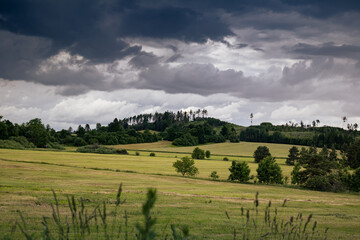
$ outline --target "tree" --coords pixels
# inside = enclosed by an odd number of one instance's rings
[[[229,167],[230,174],[228,178],[228,180],[233,181],[238,181],[242,183],[247,182],[249,179],[250,169],[247,163],[245,162],[241,162],[232,161],[232,164],[230,168]]]
[[[39,118],[37,118],[30,120],[25,126],[25,136],[33,143],[38,147],[46,147],[46,145],[49,141],[49,134],[47,131]]]
[[[197,147],[193,150],[192,157],[194,159],[203,159],[205,158],[205,154],[204,150],[203,150],[198,147]]]
[[[321,190],[325,191],[334,189],[333,186],[338,187],[341,185],[337,169],[338,165],[336,158],[334,160],[334,153],[330,154],[328,149],[325,146],[318,154],[316,148],[312,147],[308,149],[302,148],[299,161],[302,169],[298,171],[298,179],[297,183],[307,188],[317,190]]]
[[[250,115],[251,122],[251,126],[252,124],[254,115],[253,114],[252,112]]]
[[[255,160],[256,163],[258,163],[263,159],[268,156],[271,156],[269,149],[267,146],[259,146],[254,152],[253,156]]]
[[[293,164],[299,160],[299,149],[295,146],[293,146],[293,147],[289,149],[289,154],[287,159],[286,160],[286,164],[291,165],[295,165]]]
[[[299,175],[301,167],[301,166],[299,162],[296,162],[293,169],[291,173],[291,183],[294,184],[300,184],[300,173]]]
[[[219,178],[219,174],[218,176],[217,171],[212,171],[210,175],[210,176],[213,180],[217,180]]]
[[[205,156],[206,158],[210,158],[211,152],[208,150],[205,151]]]
[[[184,157],[180,159],[182,160],[177,160],[177,161],[173,163],[173,167],[175,168],[176,172],[181,173],[184,177],[185,175],[192,176],[193,176],[199,173],[198,168],[194,166],[195,164],[194,160],[187,157]]]
[[[349,145],[345,151],[346,161],[347,165],[354,169],[355,169],[360,167],[360,140],[358,139]]]
[[[282,184],[283,180],[282,171],[278,164],[275,162],[275,158],[270,156],[267,156],[267,157],[260,161],[259,165],[257,169],[257,173],[258,173],[257,177],[260,183],[269,183]]]

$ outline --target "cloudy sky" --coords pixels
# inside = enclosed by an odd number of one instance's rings
[[[219,1],[215,0],[136,0],[65,0],[59,1],[37,0],[0,0],[0,114],[6,119],[21,123],[37,117],[57,129],[88,123],[93,125],[98,122],[106,124],[116,118],[122,118],[142,113],[153,113],[157,111],[206,108],[210,116],[246,126],[250,124],[249,114],[253,112],[255,124],[267,121],[277,124],[293,121],[309,123],[318,118],[322,124],[341,126],[341,117],[346,115],[350,123],[360,123],[360,1],[322,1],[270,0],[266,1],[240,0]]]

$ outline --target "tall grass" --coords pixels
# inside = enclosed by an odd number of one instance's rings
[[[130,227],[128,223],[129,215],[124,207],[126,200],[122,195],[122,184],[120,184],[117,192],[115,201],[108,203],[104,201],[92,208],[87,205],[88,199],[76,199],[74,195],[66,195],[68,214],[61,214],[59,209],[60,205],[57,196],[56,192],[52,190],[54,200],[54,204],[51,204],[51,217],[43,217],[41,222],[43,229],[42,233],[37,233],[28,228],[26,221],[22,213],[18,210],[19,218],[15,223],[10,233],[6,234],[1,238],[5,240],[18,239],[16,231],[20,232],[24,239],[29,240],[39,239],[44,240],[53,240],[57,239],[61,240],[70,239],[76,240],[93,239],[136,239],[140,240],[163,239],[170,239],[179,240],[192,239],[189,227],[175,227],[175,225],[170,225],[171,232],[170,236],[167,234],[156,232],[155,227],[157,220],[152,214],[152,210],[155,204],[157,197],[157,193],[156,189],[149,189],[147,193],[146,199],[142,207],[143,222],[138,222],[135,227],[136,231],[129,232]],[[231,212],[225,211],[226,218],[232,229],[231,235],[233,239],[326,239],[328,228],[322,231],[317,228],[317,221],[312,221],[312,214],[305,218],[300,212],[296,217],[291,216],[286,219],[279,217],[277,208],[272,208],[270,200],[265,207],[261,215],[259,211],[260,206],[259,193],[256,193],[254,201],[254,207],[247,209],[241,207],[241,218],[236,220],[231,216]],[[284,203],[281,207],[285,207]]]

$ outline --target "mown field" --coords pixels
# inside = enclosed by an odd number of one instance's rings
[[[120,211],[126,210],[129,215],[129,236],[134,236],[135,223],[142,220],[140,211],[147,189],[151,187],[158,189],[158,198],[153,214],[157,219],[156,229],[164,239],[165,234],[171,234],[170,224],[190,226],[190,234],[197,239],[233,239],[233,229],[234,225],[241,232],[241,208],[249,209],[255,215],[253,200],[256,192],[260,193],[259,219],[263,219],[263,210],[270,199],[272,203],[272,209],[277,208],[279,219],[287,220],[301,212],[306,216],[311,213],[318,224],[319,231],[323,231],[329,226],[328,239],[360,239],[360,195],[348,193],[332,193],[303,190],[291,187],[251,184],[241,184],[209,180],[210,171],[216,170],[223,181],[229,176],[228,168],[232,162],[214,159],[206,160],[195,160],[200,173],[196,178],[185,178],[176,173],[172,167],[175,157],[171,150],[187,154],[192,148],[168,147],[169,143],[161,142],[143,146],[133,145],[135,150],[129,155],[111,155],[87,154],[72,152],[61,152],[0,149],[0,230],[2,234],[10,231],[15,220],[19,218],[16,210],[21,210],[28,223],[28,229],[42,231],[41,216],[51,217],[51,203],[54,203],[51,188],[55,189],[60,200],[60,212],[68,213],[65,194],[72,194],[85,198],[90,206],[94,206],[104,199],[109,203],[113,203],[119,183],[123,183],[125,202]],[[253,144],[243,146],[244,152],[238,151],[244,143],[234,144],[222,144],[223,152],[220,144],[206,145],[201,147],[219,155],[248,155]],[[289,146],[267,144],[274,156],[286,156]],[[244,157],[240,159],[248,161],[252,171],[251,174],[255,174],[256,165],[251,158]],[[291,168],[283,165],[284,159],[278,159],[285,175],[289,175]],[[146,151],[154,151],[157,149],[165,153],[156,152],[156,157],[149,157]],[[137,150],[142,150],[139,156],[132,155]],[[288,199],[286,206],[282,207],[284,199]],[[225,210],[230,214],[230,221],[225,214]]]
[[[279,158],[286,158],[288,154],[289,148],[293,146],[284,144],[260,143],[250,142],[245,142],[233,143],[228,142],[224,143],[202,145],[198,146],[202,149],[211,151],[212,154],[223,156],[239,156],[252,157],[254,152],[258,146],[262,146],[265,145],[269,148],[272,155]],[[133,144],[111,146],[108,147],[136,150],[144,150],[156,152],[158,151],[162,152],[187,153],[191,153],[194,148],[193,146],[187,147],[179,147],[171,145],[171,142],[167,141],[161,141],[153,143]]]

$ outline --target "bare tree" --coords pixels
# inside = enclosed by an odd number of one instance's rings
[[[251,122],[251,126],[253,122],[253,116],[254,118],[253,113],[251,113],[250,116]]]

